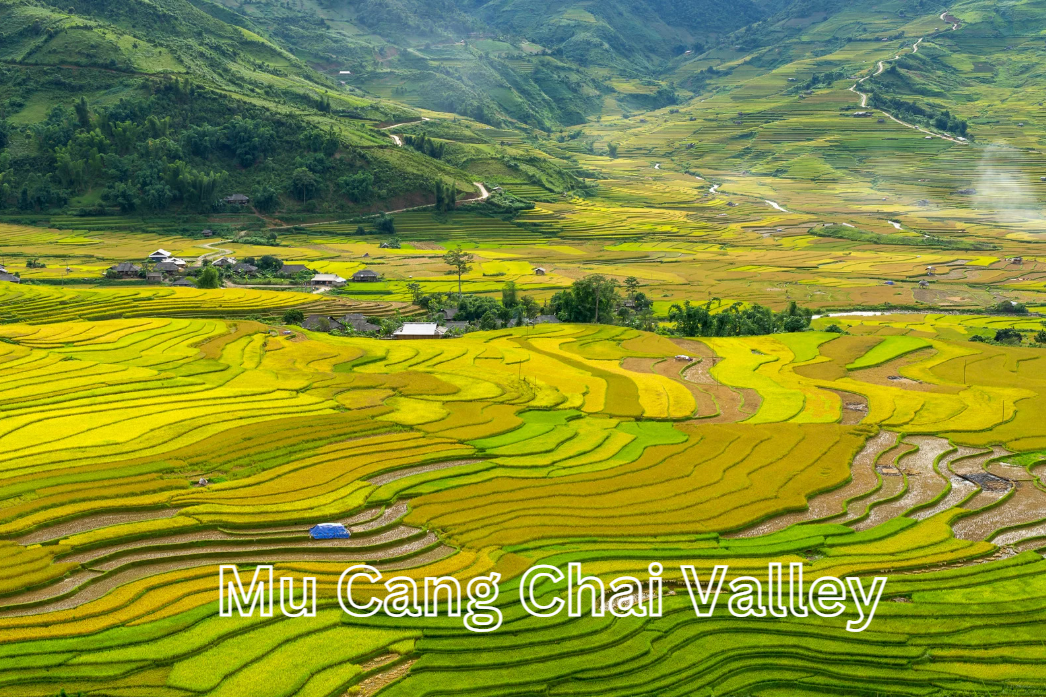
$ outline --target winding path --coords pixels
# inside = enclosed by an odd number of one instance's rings
[[[214,251],[199,256],[193,264],[196,267],[202,266],[204,261],[209,258],[216,256],[226,255],[230,255],[234,253],[231,249],[211,246],[221,242],[225,242],[225,240],[217,240],[199,246],[202,248],[214,250]]]
[[[900,59],[900,52],[891,59],[885,59],[877,62],[877,70],[872,74],[859,79],[848,89],[860,96],[860,104],[862,108],[867,106],[868,93],[861,92],[858,88],[862,83],[872,77],[880,75],[885,69],[885,62]],[[926,134],[931,137],[940,138],[957,144],[968,145],[968,140],[948,136],[931,131],[919,126],[902,121],[885,111],[880,110],[882,114],[899,124]],[[926,37],[921,37],[912,45],[912,54],[917,53],[919,46]],[[959,25],[955,23],[952,28],[953,32]],[[946,10],[941,16],[942,20],[947,13]]]

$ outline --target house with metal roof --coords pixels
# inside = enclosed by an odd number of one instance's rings
[[[315,286],[328,287],[337,287],[345,284],[346,280],[336,274],[315,274],[311,280],[311,284]]]
[[[442,327],[435,323],[406,323],[392,334],[393,338],[399,340],[426,339],[438,339],[443,337],[448,331],[446,327]]]

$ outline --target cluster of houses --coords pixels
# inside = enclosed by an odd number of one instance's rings
[[[468,322],[455,320],[457,308],[447,308],[436,313],[435,321],[421,322],[408,322],[404,324],[392,334],[391,338],[395,340],[410,340],[439,339],[472,330],[473,326]],[[312,331],[352,331],[363,334],[376,334],[381,327],[369,321],[364,315],[351,313],[340,317],[321,315],[311,315],[304,320],[302,327]],[[530,320],[522,320],[529,325],[560,323],[559,319],[552,315],[543,315]],[[517,320],[512,319],[505,325],[508,329],[517,326]]]
[[[179,276],[187,270],[189,265],[185,260],[176,257],[165,249],[158,249],[147,257],[147,262],[152,263],[152,268],[145,271],[145,277],[148,282],[161,283],[167,278]],[[142,273],[142,267],[131,262],[122,262],[110,267],[107,271],[107,275],[119,278],[132,279],[140,278]],[[193,283],[187,279],[181,278],[174,282],[174,285],[192,287]]]
[[[342,287],[349,281],[337,274],[329,273],[318,273],[313,276],[310,282],[312,286],[321,287]],[[381,277],[377,272],[369,269],[364,269],[354,273],[351,278],[352,282],[375,282],[380,281]]]

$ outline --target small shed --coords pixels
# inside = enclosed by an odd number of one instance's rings
[[[212,263],[212,265],[216,267],[223,268],[231,267],[237,265],[237,260],[233,257],[223,257]]]
[[[151,283],[159,283],[163,281],[164,274],[160,271],[153,271],[146,274],[146,280]]]
[[[243,194],[237,193],[224,198],[224,203],[230,205],[245,205],[249,203],[250,199],[249,197]]]
[[[214,233],[212,229],[206,229],[201,232],[202,237],[208,238],[213,237]]]
[[[535,267],[535,275],[541,276],[545,276],[547,274],[547,270],[545,268],[541,267],[537,267],[536,269]]]
[[[172,284],[175,287],[179,287],[196,288],[195,283],[187,278],[183,278]]]
[[[309,531],[310,537],[315,540],[326,539],[346,539],[350,538],[350,532],[342,523],[322,523],[313,526]]]

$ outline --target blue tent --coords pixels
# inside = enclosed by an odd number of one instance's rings
[[[324,523],[313,526],[309,531],[312,539],[346,539],[350,537],[350,533],[343,524],[337,523]]]

